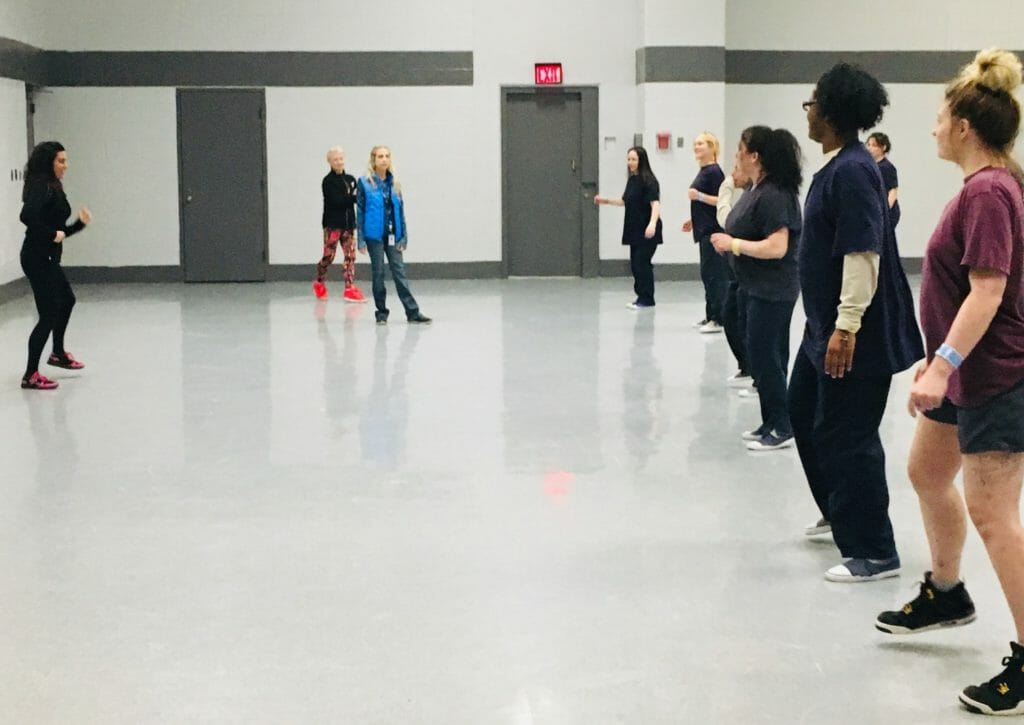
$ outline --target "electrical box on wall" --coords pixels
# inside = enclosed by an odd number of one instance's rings
[[[643,147],[643,133],[635,133],[633,137],[633,145],[637,147]]]
[[[683,136],[679,136],[678,138],[677,136],[676,142],[677,148],[684,148],[685,146],[685,141]]]

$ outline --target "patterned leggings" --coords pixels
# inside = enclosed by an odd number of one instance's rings
[[[325,228],[323,242],[323,256],[316,268],[316,281],[321,283],[325,280],[329,266],[333,263],[339,241],[342,247],[343,255],[343,273],[344,285],[347,290],[354,285],[356,253],[352,230]]]

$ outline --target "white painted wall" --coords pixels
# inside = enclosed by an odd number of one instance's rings
[[[0,0],[0,36],[27,44],[39,46],[42,39],[42,32],[45,16],[37,3],[32,3],[21,0]]]
[[[75,214],[81,205],[87,205],[95,217],[88,230],[70,240],[64,251],[63,262],[68,265],[102,266],[177,265],[180,259],[179,237],[175,90],[167,88],[54,88],[36,97],[35,141],[58,140],[67,148],[69,167],[63,183]]]
[[[599,90],[600,193],[617,194],[624,185],[624,156],[635,132],[642,132],[661,183],[667,243],[658,256],[659,262],[697,262],[696,251],[678,227],[689,211],[684,192],[696,171],[689,146],[699,130],[715,131],[724,142],[723,166],[728,168],[739,131],[751,122],[787,127],[804,140],[805,122],[799,103],[809,95],[810,86],[725,86],[721,84],[635,84],[635,50],[643,45],[727,45],[731,48],[786,49],[933,49],[972,48],[998,42],[1016,45],[1011,30],[1024,22],[1024,6],[978,2],[968,18],[952,0],[836,3],[828,7],[802,0],[766,5],[756,0],[643,0],[598,6],[590,2],[531,0],[508,4],[469,0],[409,4],[391,0],[368,5],[325,0],[200,2],[191,0],[141,6],[128,0],[97,0],[88,4],[45,0],[26,6],[7,1],[0,5],[0,22],[10,19],[13,37],[50,49],[169,50],[473,50],[475,59],[474,86],[445,88],[272,88],[267,91],[271,263],[312,265],[318,254],[319,180],[326,171],[323,150],[336,143],[347,147],[350,171],[361,171],[371,144],[390,144],[406,190],[412,234],[410,261],[498,261],[501,249],[500,86],[531,84],[533,61],[562,61],[568,85],[597,85]],[[95,227],[67,250],[68,264],[103,265],[178,264],[176,128],[173,89],[79,89],[54,89],[39,98],[36,139],[60,138],[70,150],[69,191],[73,204],[90,203],[97,217]],[[881,128],[892,135],[902,185],[900,238],[904,255],[919,256],[942,203],[956,190],[956,174],[936,160],[928,133],[940,86],[889,86],[893,103]],[[620,210],[601,208],[600,251],[602,259],[622,259]],[[24,133],[14,83],[3,86],[2,135],[13,148]],[[817,148],[805,141],[808,177],[821,160]],[[655,151],[655,132],[671,131],[672,149]],[[990,28],[988,5],[1008,21]],[[0,261],[0,275],[16,274]]]
[[[24,229],[19,220],[22,184],[21,180],[11,180],[11,170],[23,168],[26,161],[27,141],[25,88],[22,82],[0,78],[0,210],[0,285],[22,277],[19,256]]]
[[[68,2],[64,0],[36,0],[32,3],[36,17],[49,19],[41,25],[42,46],[54,50],[178,50],[272,51],[467,50],[471,47],[473,0],[449,0],[430,2],[407,2],[403,0],[380,0],[370,3],[347,0],[293,0],[284,3],[271,0],[168,0],[164,2],[139,2],[135,0],[91,0],[87,2]]]

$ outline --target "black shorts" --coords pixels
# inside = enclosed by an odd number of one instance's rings
[[[923,412],[925,417],[936,422],[957,426],[961,454],[974,454],[990,452],[1024,453],[1024,381],[1009,390],[976,407],[958,407],[946,398],[939,408]]]

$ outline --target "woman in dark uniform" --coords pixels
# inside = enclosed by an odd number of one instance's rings
[[[625,206],[623,227],[622,244],[630,246],[630,260],[634,283],[635,300],[627,305],[631,310],[655,307],[653,266],[652,261],[658,245],[662,243],[662,223],[660,217],[660,189],[658,181],[651,169],[647,153],[643,147],[635,146],[627,151],[627,184],[622,196],[618,198],[595,196],[593,201],[598,205]]]
[[[901,263],[880,170],[857,136],[880,121],[889,96],[878,80],[856,66],[840,63],[820,77],[810,100],[804,103],[810,138],[821,145],[826,161],[812,179],[805,202],[803,234],[798,259],[800,285],[807,322],[790,381],[789,410],[801,462],[822,517],[807,533],[831,530],[844,561],[824,574],[831,581],[864,582],[898,575],[900,565],[888,512],[889,498],[885,469],[885,456],[879,432],[893,374],[908,368],[924,354],[914,314],[912,294]]]

